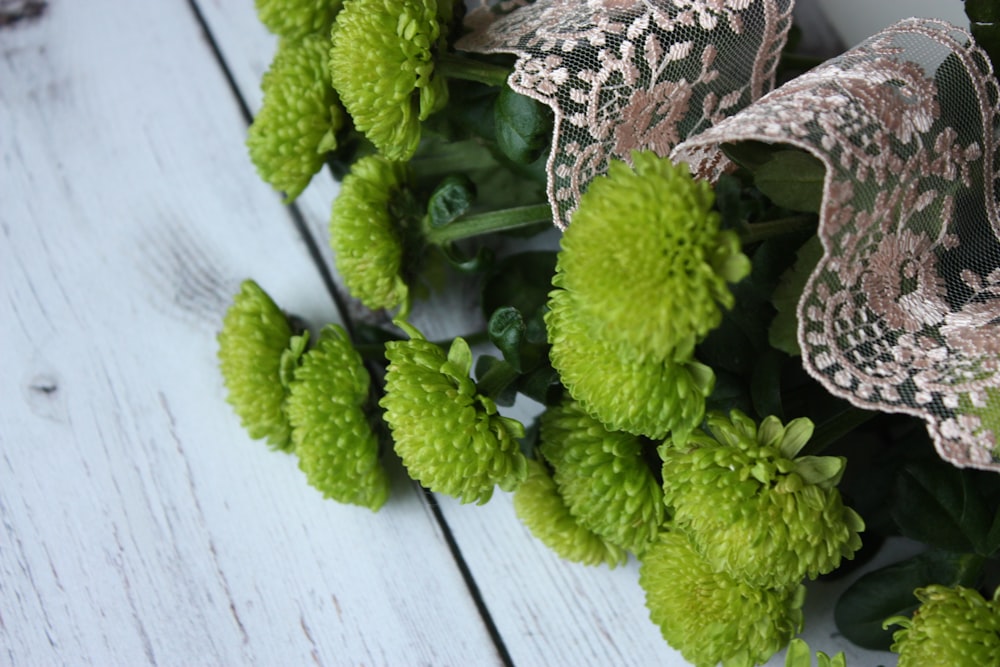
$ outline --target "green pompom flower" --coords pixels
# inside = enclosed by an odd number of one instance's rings
[[[527,459],[527,476],[514,493],[513,504],[517,515],[535,537],[561,557],[567,560],[587,565],[606,564],[613,568],[625,561],[627,556],[625,551],[584,526],[573,516],[560,495],[555,482],[544,465],[537,460]]]
[[[291,447],[291,428],[284,408],[289,368],[294,365],[294,357],[304,350],[304,341],[299,337],[294,338],[287,318],[263,289],[252,280],[245,280],[226,314],[222,328],[217,337],[220,368],[228,393],[227,398],[250,436],[255,439],[264,439],[274,448],[288,451]]]
[[[330,55],[331,80],[356,126],[389,160],[406,161],[414,154],[420,139],[420,122],[446,105],[448,97],[447,80],[435,74],[434,55],[445,48],[446,29],[452,13],[452,0],[346,0],[332,31],[333,45]]]
[[[887,620],[884,626],[898,625],[902,628],[894,633],[891,650],[899,654],[898,667],[958,666],[1000,665],[1000,604],[998,600],[999,587],[991,600],[987,601],[975,590],[959,586],[950,588],[938,584],[915,590],[914,594],[922,603],[912,617],[894,617]]]
[[[731,308],[735,300],[726,283],[738,281],[750,273],[750,261],[742,252],[739,238],[734,231],[720,231],[720,215],[712,210],[715,196],[710,182],[692,179],[685,164],[676,165],[649,152],[633,152],[631,169],[625,162],[611,161],[606,175],[593,179],[563,236],[557,267],[557,284],[573,294],[583,320],[594,323],[608,341],[624,341],[641,356],[667,359],[676,348],[689,347],[721,323],[722,307]]]
[[[335,257],[335,263],[350,293],[371,309],[391,309],[405,302],[408,295],[408,286],[404,277],[406,225],[405,215],[397,209],[396,200],[403,196],[410,177],[408,168],[404,163],[392,162],[380,156],[368,156],[356,162],[342,182],[340,193],[333,203],[330,222],[330,241]]]
[[[437,346],[410,328],[411,340],[386,343],[386,354],[389,364],[385,381],[385,394],[380,403],[385,410],[384,418],[391,428],[396,450],[411,476],[432,490],[459,498],[464,503],[475,501],[482,504],[490,500],[495,485],[512,492],[527,475],[526,458],[521,452],[518,438],[524,437],[524,427],[518,421],[498,415],[494,400],[479,394],[469,374],[472,364],[472,355],[468,345],[462,337],[454,340],[447,355]]]
[[[659,627],[664,638],[690,662],[700,667],[714,667],[720,662],[728,666],[761,664],[786,645],[802,626],[805,589],[799,584],[773,589],[754,587],[712,567],[697,551],[683,532],[673,530],[664,534],[643,554],[638,581],[644,590],[651,619]]]
[[[850,559],[861,546],[859,534],[865,527],[859,515],[843,504],[837,486],[846,462],[841,457],[796,456],[811,436],[814,427],[808,419],[796,419],[784,427],[776,417],[767,417],[760,425],[736,410],[729,417],[716,413],[707,417],[708,433],[698,430],[685,439],[676,437],[659,448],[663,464],[665,503],[674,510],[674,523],[688,532],[697,548],[713,566],[751,584],[761,586],[782,586],[837,569],[843,557]]]
[[[249,129],[247,143],[251,159],[262,179],[278,190],[284,191],[289,200],[294,200],[308,184],[315,173],[323,166],[326,153],[336,148],[336,134],[344,124],[344,114],[326,75],[326,65],[330,39],[322,35],[311,35],[300,40],[281,40],[272,64],[262,79],[263,100],[262,107]]]
[[[715,378],[712,369],[692,359],[685,360],[641,358],[633,357],[627,348],[607,342],[578,319],[579,313],[572,294],[563,290],[556,290],[551,293],[545,320],[551,345],[550,360],[570,394],[589,412],[610,428],[661,440],[670,432],[687,433],[702,421],[705,411],[705,401],[714,388]]]
[[[554,480],[569,511],[583,525],[610,542],[639,555],[657,536],[665,516],[662,489],[643,457],[644,440],[628,433],[609,431],[575,402],[567,401],[546,411],[541,418],[541,453],[554,469]]]
[[[265,27],[274,34],[291,39],[298,39],[314,33],[328,34],[335,17],[342,6],[342,0],[255,0],[258,18]]]
[[[379,444],[364,407],[368,399],[370,379],[362,360],[341,327],[329,324],[322,332],[315,348],[305,354],[290,386],[286,409],[292,429],[292,437],[300,467],[309,482],[325,496],[339,502],[360,505],[376,511],[384,504],[389,494],[388,477],[378,458]]]

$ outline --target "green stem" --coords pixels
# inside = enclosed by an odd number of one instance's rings
[[[439,55],[435,60],[434,67],[437,74],[450,78],[479,82],[491,86],[502,86],[506,84],[507,79],[512,72],[509,68],[447,53]]]
[[[741,242],[744,246],[774,238],[815,229],[817,224],[816,215],[805,215],[793,216],[769,221],[744,224],[738,230]]]
[[[465,216],[441,227],[425,229],[425,238],[427,242],[436,245],[442,245],[455,241],[495,232],[520,228],[551,220],[551,206],[546,203]]]
[[[879,414],[878,412],[864,410],[854,407],[849,407],[819,424],[816,428],[812,437],[798,455],[817,455],[829,446],[859,426],[865,423]]]
[[[497,162],[486,148],[473,141],[451,142],[440,146],[434,145],[427,154],[418,153],[409,163],[413,172],[420,180],[436,180],[442,175],[458,173],[468,173],[478,170],[498,166]]]
[[[506,388],[521,375],[510,363],[495,363],[483,375],[476,383],[477,392],[488,397],[495,400]]]
[[[385,343],[362,343],[353,345],[365,361],[385,362]],[[471,347],[480,344],[490,342],[489,334],[485,331],[479,331],[461,336]],[[447,350],[452,341],[448,340],[446,341],[431,341],[437,346]],[[403,338],[397,338],[391,340],[403,340]]]

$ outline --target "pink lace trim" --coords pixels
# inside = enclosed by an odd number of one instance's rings
[[[899,23],[838,58],[779,88],[749,107],[678,146],[672,157],[689,162],[697,173],[713,179],[727,166],[716,147],[721,143],[752,140],[798,146],[820,158],[827,167],[819,233],[825,251],[799,302],[799,338],[805,368],[833,393],[862,408],[912,414],[925,419],[940,455],[957,465],[1000,470],[1000,300],[1000,221],[997,210],[1000,181],[994,167],[1000,157],[995,133],[1000,124],[997,108],[1000,92],[988,59],[965,31],[941,22],[915,19]]]
[[[467,22],[474,30],[456,44],[459,49],[483,53],[506,52],[519,56],[509,83],[514,90],[551,106],[555,119],[553,146],[547,163],[548,193],[556,225],[564,229],[579,198],[594,177],[605,172],[610,159],[629,159],[633,149],[648,149],[665,156],[684,138],[697,133],[748,105],[773,86],[775,69],[791,23],[792,0],[540,0],[491,3],[471,12]]]

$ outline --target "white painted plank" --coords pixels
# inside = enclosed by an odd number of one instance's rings
[[[52,3],[43,19],[0,31],[0,339],[0,647],[0,664],[58,664],[496,664],[498,656],[430,512],[397,467],[393,499],[380,514],[327,502],[305,483],[293,460],[248,440],[227,405],[216,368],[214,334],[238,281],[252,275],[284,306],[318,323],[336,318],[333,307],[278,198],[260,187],[244,154],[242,117],[186,3]]]

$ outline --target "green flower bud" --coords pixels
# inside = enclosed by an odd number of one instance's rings
[[[593,179],[562,238],[557,268],[557,284],[573,294],[582,320],[592,322],[606,340],[624,342],[640,356],[652,356],[660,360],[670,358],[676,349],[689,347],[721,323],[721,307],[731,308],[735,300],[726,283],[737,282],[750,273],[750,260],[742,254],[738,236],[733,231],[720,231],[720,215],[712,210],[715,195],[709,182],[692,179],[685,164],[676,165],[647,151],[632,153],[633,168],[618,160],[610,163],[606,175]]]
[[[340,192],[333,204],[330,222],[330,242],[334,253],[336,265],[350,293],[371,309],[393,308],[403,303],[408,296],[408,287],[403,277],[404,263],[405,222],[394,208],[394,201],[404,190],[410,178],[408,169],[404,163],[391,162],[380,156],[368,156],[356,162],[342,183]]]
[[[262,179],[278,190],[285,192],[289,200],[294,200],[308,184],[313,176],[324,164],[325,154],[336,147],[335,135],[344,124],[344,114],[326,75],[329,40],[325,35],[311,35],[298,41],[281,40],[271,66],[262,78],[263,102],[261,109],[249,129],[247,143],[251,159]]]
[[[864,528],[863,520],[851,509],[844,506],[836,486],[846,462],[838,457],[794,457],[812,435],[812,422],[797,418],[784,427],[776,417],[767,417],[760,426],[737,410],[728,418],[715,412],[707,418],[709,432],[697,431],[687,438],[675,438],[658,449],[663,460],[664,496],[667,506],[673,509],[675,524],[688,532],[697,548],[714,567],[757,586],[782,586],[837,569],[843,557],[850,559],[861,546],[859,534]]]
[[[450,0],[346,0],[332,31],[333,43],[330,59],[332,82],[357,127],[389,160],[404,161],[413,156],[420,139],[420,122],[446,105],[448,97],[447,80],[434,74],[434,54],[445,47],[446,27],[451,18],[452,4]]]
[[[574,295],[564,290],[554,290],[550,295],[545,320],[551,345],[550,360],[570,394],[589,412],[610,428],[660,440],[670,432],[688,432],[703,420],[705,401],[714,388],[715,377],[712,369],[692,359],[666,360],[638,357],[622,345],[611,344],[580,321]]]
[[[638,554],[657,537],[665,512],[661,487],[645,460],[642,451],[646,444],[641,438],[622,432],[610,431],[585,411],[578,403],[569,401],[545,411],[541,419],[541,452],[554,468],[554,480],[569,511],[579,522],[611,543]]]
[[[786,645],[802,626],[805,589],[799,584],[778,588],[760,588],[752,586],[712,567],[697,551],[683,532],[673,530],[664,534],[643,554],[638,581],[644,590],[651,619],[658,626],[667,642],[690,662],[700,667],[715,667],[720,661],[728,666],[761,664]]]
[[[269,445],[276,449],[287,450],[291,448],[291,429],[284,408],[287,391],[281,377],[288,377],[289,359],[288,351],[295,348],[300,355],[304,345],[293,344],[292,330],[286,317],[270,297],[253,280],[245,280],[224,318],[222,328],[217,337],[220,368],[228,393],[227,399],[240,419],[242,425],[253,439],[266,439]]]
[[[992,601],[985,600],[977,591],[959,586],[952,588],[939,585],[931,585],[913,592],[922,603],[912,617],[894,617],[887,620],[884,626],[897,625],[902,627],[894,633],[891,650],[899,654],[898,667],[961,666],[1000,665],[1000,609],[995,591]]]
[[[385,410],[384,418],[392,430],[396,450],[411,476],[432,490],[459,498],[464,503],[476,501],[481,505],[489,500],[495,486],[511,492],[527,475],[526,461],[517,438],[524,437],[524,428],[518,421],[498,415],[495,403],[489,398],[479,394],[470,376],[472,357],[468,344],[461,337],[454,340],[447,356],[440,348],[413,331],[411,340],[386,343],[386,354],[389,364],[385,381],[385,394],[380,403]]]
[[[313,33],[328,34],[335,17],[342,4],[342,0],[254,0],[259,20],[274,34],[291,39],[298,39]]]
[[[379,444],[364,407],[369,397],[369,376],[360,357],[341,327],[329,324],[322,332],[315,348],[305,354],[289,389],[287,412],[292,428],[292,436],[300,468],[304,472],[309,483],[323,493],[324,497],[377,510],[384,504],[389,494],[388,477],[378,458]]]
[[[543,464],[533,459],[527,459],[527,476],[514,493],[513,503],[517,515],[535,537],[564,559],[587,565],[607,564],[612,568],[624,562],[627,557],[626,552],[585,527],[573,516],[560,495],[555,483]]]

